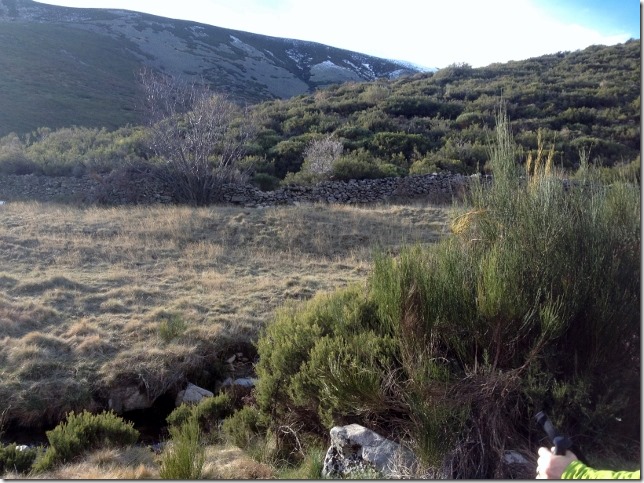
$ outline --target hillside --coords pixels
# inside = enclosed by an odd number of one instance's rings
[[[13,132],[26,133],[44,126],[55,128],[74,125],[113,128],[138,121],[136,107],[137,89],[135,73],[144,65],[178,76],[202,78],[215,90],[228,92],[238,99],[254,102],[300,95],[320,86],[348,81],[363,81],[415,72],[409,65],[310,42],[264,36],[191,22],[176,20],[123,10],[81,9],[47,5],[28,0],[0,0],[0,71],[0,136]]]
[[[421,174],[444,170],[471,173],[484,168],[489,157],[488,146],[500,101],[504,99],[517,143],[528,152],[537,150],[540,131],[545,148],[555,145],[555,165],[570,169],[580,163],[580,152],[585,152],[591,162],[607,166],[634,161],[640,153],[640,91],[641,85],[640,40],[631,41],[613,46],[593,46],[576,52],[561,52],[525,60],[474,68],[467,65],[453,65],[433,73],[423,73],[395,80],[343,84],[281,102],[268,102],[259,106],[266,119],[258,144],[259,171],[280,179],[301,169],[305,146],[313,139],[330,133],[343,142],[345,156],[333,175],[346,178],[392,174]]]

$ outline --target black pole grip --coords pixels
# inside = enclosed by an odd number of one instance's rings
[[[534,417],[537,421],[544,429],[554,446],[556,455],[565,455],[566,451],[571,448],[572,442],[569,438],[560,434],[552,424],[545,412],[541,411]]]
[[[573,447],[573,443],[571,439],[560,434],[553,425],[544,411],[540,411],[535,417],[536,421],[541,425],[547,434],[554,446],[556,455],[565,455],[569,448],[583,464],[588,464],[585,457],[577,446]]]

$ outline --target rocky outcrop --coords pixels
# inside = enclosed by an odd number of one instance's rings
[[[360,478],[373,477],[396,478],[402,474],[413,470],[417,464],[415,455],[408,449],[358,424],[353,424],[345,426],[336,426],[330,430],[331,445],[326,454],[322,474],[322,478]]]

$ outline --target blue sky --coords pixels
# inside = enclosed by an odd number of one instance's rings
[[[465,62],[477,67],[496,62],[519,60],[560,51],[572,51],[596,44],[611,45],[624,42],[630,38],[640,38],[640,0],[323,0],[192,0],[170,1],[148,0],[38,0],[45,3],[88,8],[115,8],[132,10],[268,35],[314,41],[385,58],[403,60],[427,67],[444,67],[453,63]]]

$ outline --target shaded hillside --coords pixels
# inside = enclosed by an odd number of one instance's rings
[[[3,73],[0,77],[0,136],[12,131],[24,133],[46,125],[53,128],[71,125],[116,127],[120,125],[139,121],[135,108],[137,95],[134,74],[140,65],[136,57],[125,49],[122,42],[106,36],[98,37],[91,32],[43,23],[7,23],[0,23],[0,68]]]
[[[215,90],[229,92],[236,98],[254,102],[306,93],[319,86],[348,81],[363,81],[415,72],[408,65],[314,43],[265,36],[122,10],[82,9],[53,6],[26,0],[0,0],[0,69],[3,74],[0,79],[0,135],[15,132],[23,133],[45,126],[54,128],[75,125],[115,128],[136,120],[136,72],[144,65],[178,76],[202,78]]]
[[[489,157],[487,150],[495,113],[501,99],[507,101],[507,109],[518,144],[528,150],[537,149],[539,130],[547,148],[555,142],[555,164],[572,169],[580,160],[580,150],[589,155],[590,160],[607,166],[636,160],[640,149],[640,40],[633,40],[616,46],[593,46],[583,50],[476,68],[465,65],[454,65],[434,73],[418,74],[401,79],[358,84],[349,83],[286,101],[264,103],[260,108],[267,117],[257,147],[260,172],[279,178],[299,171],[303,161],[304,148],[312,140],[331,133],[343,142],[345,155],[335,175],[352,177],[431,172],[438,170],[470,172],[483,167]]]

